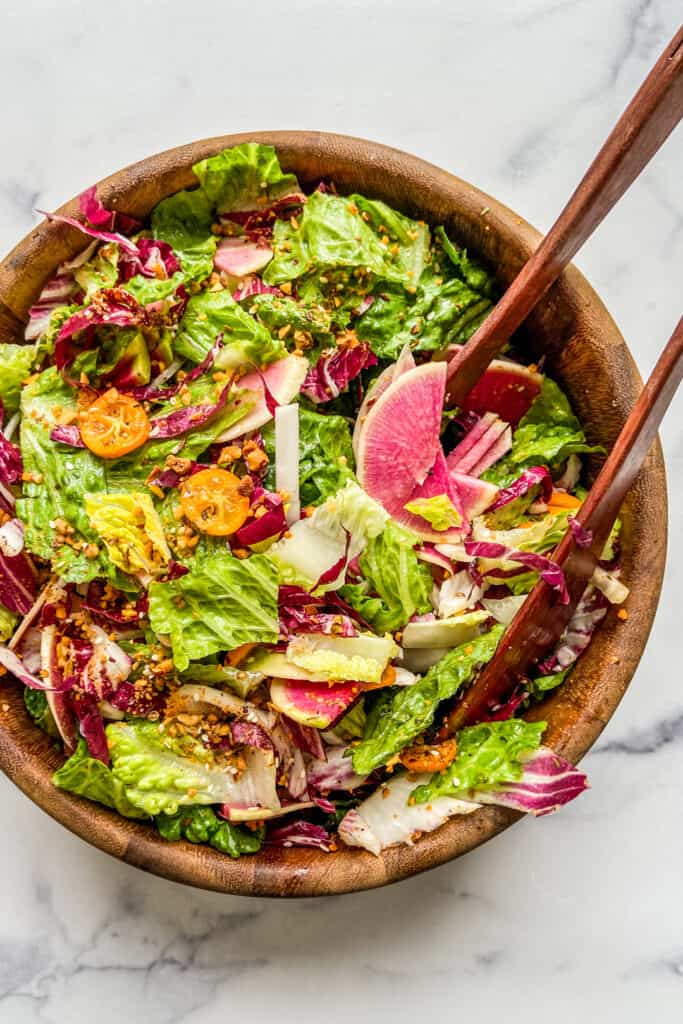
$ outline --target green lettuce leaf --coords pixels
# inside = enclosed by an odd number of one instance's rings
[[[299,468],[300,498],[303,506],[316,506],[339,491],[347,481],[354,479],[354,460],[351,434],[348,422],[341,416],[320,414],[307,409],[301,405],[299,413]],[[267,453],[270,460],[266,484],[269,489],[275,489],[275,444],[274,425],[271,421],[261,431]]]
[[[384,359],[396,359],[406,343],[417,352],[437,351],[453,344],[461,344],[468,340],[487,315],[493,304],[488,295],[476,291],[466,282],[458,277],[436,272],[433,264],[425,269],[418,283],[415,295],[395,287],[373,287],[375,300],[356,322],[355,329],[359,338],[369,342],[375,354]]]
[[[370,540],[360,556],[360,568],[366,583],[348,585],[342,588],[340,593],[378,633],[392,632],[405,625],[414,614],[421,614],[431,610],[430,594],[432,587],[432,578],[427,564],[419,560],[413,548],[417,538],[390,521],[378,536]],[[368,596],[368,590],[374,593],[378,597]]]
[[[224,650],[230,650],[246,643],[275,643],[278,638],[278,576],[275,567],[266,556],[254,555],[244,561],[233,557],[227,548],[215,550],[196,560],[188,574],[166,583],[152,583],[149,588],[149,617],[152,628],[157,635],[169,635],[172,644],[174,663],[181,672],[187,669],[190,662]]]
[[[211,273],[218,239],[211,232],[213,217],[212,203],[201,190],[188,191],[184,190],[163,200],[152,210],[151,224],[154,237],[167,242],[173,249],[180,262],[183,274],[188,281],[201,282]]]
[[[265,327],[247,313],[232,297],[228,289],[218,291],[204,291],[191,298],[180,323],[174,345],[175,354],[198,363],[205,357],[214,343],[218,334],[223,331],[224,346],[215,363],[218,368],[231,368],[246,364],[253,364],[260,367],[284,357],[288,354],[285,346],[277,337],[273,337]]]
[[[262,294],[247,297],[241,301],[242,306],[274,335],[285,329],[288,331],[287,337],[297,341],[296,332],[302,332],[311,338],[321,347],[333,346],[335,342],[331,313],[322,305],[305,306],[289,297],[270,294]]]
[[[543,722],[527,722],[515,718],[507,720],[483,723],[461,730],[457,735],[458,750],[457,757],[445,771],[434,774],[428,783],[418,786],[411,795],[416,803],[426,803],[443,796],[456,797],[474,789],[486,789],[505,782],[518,781],[523,775],[523,760],[541,745],[541,738],[547,723]]]
[[[177,270],[170,278],[164,279],[151,278],[138,274],[128,280],[123,287],[133,295],[141,305],[146,305],[166,299],[172,296],[180,285],[185,282],[185,274]]]
[[[257,786],[263,789],[263,780],[257,779],[248,766],[239,780],[211,749],[189,735],[171,738],[159,723],[136,719],[131,721],[110,723],[106,730],[112,765],[112,774],[125,788],[126,797],[133,805],[151,816],[162,813],[174,815],[181,806],[231,803],[239,799],[241,787],[247,785],[251,796]],[[266,796],[277,804],[274,762],[265,779]],[[259,751],[254,753],[262,760],[265,752]]]
[[[57,739],[60,735],[54,719],[48,704],[46,695],[43,691],[34,689],[29,687],[25,687],[23,696],[26,708],[30,716],[38,727],[44,732],[51,737]]]
[[[73,277],[85,294],[86,301],[90,300],[95,292],[104,288],[110,288],[116,285],[118,278],[118,270],[119,248],[117,244],[106,244],[98,248],[93,257],[74,271]]]
[[[22,345],[10,343],[0,343],[0,399],[3,404],[7,419],[19,409],[21,388],[23,383],[30,374],[36,358],[36,345]]]
[[[207,843],[216,849],[236,859],[243,854],[257,853],[263,844],[264,828],[254,831],[217,818],[213,810],[205,806],[189,806],[172,815],[163,813],[154,817],[155,824],[161,836],[168,841],[176,841],[183,839],[196,844]]]
[[[55,424],[55,408],[63,410],[76,409],[76,392],[63,381],[56,368],[51,367],[35,377],[23,390],[21,404],[22,414],[20,440],[24,471],[33,475],[33,479],[24,483],[22,497],[17,500],[17,513],[25,525],[25,542],[28,550],[53,564],[65,582],[86,582],[98,576],[109,575],[110,565],[102,552],[97,558],[88,559],[80,552],[67,545],[55,549],[55,520],[61,518],[74,528],[76,539],[97,543],[97,536],[91,528],[83,500],[84,494],[104,491],[106,486],[104,464],[87,449],[76,449],[50,440],[50,431]]]
[[[429,229],[422,223],[413,221],[378,201],[372,201],[358,195],[343,197],[316,192],[309,197],[296,227],[289,221],[276,221],[273,239],[274,257],[264,272],[263,278],[269,285],[278,285],[298,278],[312,270],[318,278],[329,268],[360,268],[382,280],[395,282],[408,287],[416,286],[426,262],[429,246]]]
[[[131,491],[122,493],[88,494],[84,495],[84,505],[92,528],[104,542],[111,562],[123,571],[132,575],[156,576],[165,569],[171,556],[159,516],[149,494]]]
[[[495,287],[493,279],[481,265],[468,257],[466,250],[458,248],[449,238],[443,226],[438,226],[434,232],[437,243],[439,243],[458,277],[472,289],[482,295],[492,299],[495,297]]]
[[[442,531],[461,524],[461,517],[447,495],[443,494],[424,499],[418,499],[407,503],[404,507],[407,511],[419,516],[428,522],[436,531]]]
[[[275,149],[271,146],[254,143],[243,143],[194,164],[193,171],[199,180],[204,194],[219,213],[235,210],[248,210],[263,207],[280,198],[300,191],[299,184],[294,174],[282,172]]]
[[[497,625],[487,633],[452,649],[417,682],[409,687],[393,688],[390,699],[378,702],[369,716],[363,739],[353,750],[353,768],[359,774],[366,774],[386,763],[431,725],[439,704],[456,695],[459,690],[472,680],[477,670],[490,660],[504,631],[504,626]]]
[[[124,785],[103,762],[89,756],[87,745],[84,739],[80,739],[76,751],[52,777],[53,783],[58,787],[97,802],[114,809],[121,815],[132,818],[143,818],[147,816],[145,811],[133,805],[128,799]]]
[[[5,642],[11,637],[18,621],[18,616],[0,604],[0,642]]]
[[[569,401],[556,383],[544,376],[540,394],[534,401],[514,432],[512,448],[508,455],[482,474],[482,478],[500,486],[506,486],[519,476],[523,470],[540,465],[545,465],[553,469],[559,468],[571,454],[592,453],[603,453],[603,447],[587,445],[585,434],[571,408]]]

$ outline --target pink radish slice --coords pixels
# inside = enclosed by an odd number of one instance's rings
[[[508,425],[505,430],[500,436],[495,443],[470,470],[471,475],[477,477],[481,475],[484,471],[492,466],[510,450],[512,446],[512,428]]]
[[[369,411],[358,437],[357,466],[359,480],[367,493],[381,504],[397,522],[412,530],[424,540],[439,541],[460,538],[462,530],[435,531],[420,517],[407,512],[404,507],[410,500],[447,492],[446,468],[440,441],[440,433],[446,375],[446,363],[428,363],[404,372],[383,392]]]
[[[354,427],[352,440],[354,455],[358,458],[358,439],[370,410],[376,403],[383,393],[406,371],[414,369],[416,365],[410,347],[405,345],[397,361],[389,366],[382,372],[366,394],[359,410]]]
[[[474,446],[492,425],[496,423],[498,417],[493,413],[485,413],[452,451],[447,455],[447,462],[449,469],[454,470],[458,469],[460,461],[469,453]]]
[[[494,445],[505,431],[508,426],[504,421],[497,418],[478,440],[467,453],[464,457],[460,459],[454,468],[459,472],[474,475],[473,469],[489,450]]]
[[[232,276],[240,278],[263,269],[273,257],[273,251],[269,247],[254,243],[246,237],[224,238],[217,248],[214,260],[214,268],[218,271],[223,271]]]
[[[499,488],[493,484],[479,479],[474,476],[465,475],[455,471],[450,474],[453,482],[458,492],[465,517],[470,521],[483,513],[493,502],[498,494]]]

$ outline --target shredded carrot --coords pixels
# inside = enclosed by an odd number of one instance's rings
[[[577,498],[563,491],[554,490],[548,503],[549,508],[560,508],[564,509],[569,508],[577,508],[581,506],[582,502]]]

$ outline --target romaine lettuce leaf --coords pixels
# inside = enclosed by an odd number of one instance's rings
[[[407,623],[414,614],[421,614],[431,610],[430,594],[432,587],[432,578],[428,565],[417,558],[414,548],[417,538],[390,521],[378,536],[370,540],[360,556],[360,568],[367,585],[361,584],[348,585],[342,588],[340,593],[378,633],[392,632]]]
[[[35,689],[27,686],[24,689],[24,703],[29,714],[37,726],[49,736],[56,739],[59,738],[60,734],[47,701],[47,697],[44,691]]]
[[[275,764],[270,751],[251,750],[246,754],[247,764],[244,772],[238,777],[225,765],[220,762],[220,756],[191,736],[172,737],[157,723],[141,719],[111,723],[106,728],[114,778],[124,787],[127,799],[137,808],[149,815],[167,814],[174,815],[181,806],[229,803],[246,808],[278,809],[280,805],[275,786]]]
[[[353,750],[353,767],[358,774],[365,774],[386,763],[432,724],[439,703],[453,696],[472,679],[476,671],[490,660],[504,631],[504,627],[498,624],[488,632],[473,640],[452,649],[417,682],[411,686],[393,689],[390,698],[375,705],[369,715],[363,739]]]
[[[368,341],[377,356],[387,359],[396,359],[407,343],[417,352],[437,351],[451,344],[460,344],[468,340],[493,307],[490,295],[476,291],[465,281],[442,271],[437,273],[432,262],[423,272],[414,295],[396,286],[375,285],[372,290],[374,301],[354,324],[359,339]]]
[[[58,787],[114,809],[123,816],[133,818],[143,818],[147,816],[145,811],[135,806],[128,800],[124,785],[103,762],[90,756],[86,741],[80,738],[76,751],[52,777],[53,783]]]
[[[274,565],[263,555],[254,555],[243,561],[232,556],[228,548],[217,548],[203,557],[198,557],[187,574],[166,583],[153,582],[149,588],[149,617],[152,628],[158,636],[169,635],[172,644],[174,664],[181,671],[187,670],[190,662],[224,650],[230,650],[246,643],[275,643],[278,638],[278,576]]]
[[[199,180],[204,194],[219,213],[237,210],[248,210],[261,208],[278,199],[300,191],[296,175],[283,173],[274,147],[255,143],[244,143],[223,151],[193,165],[193,171]]]
[[[173,344],[176,354],[197,363],[204,359],[216,340],[217,335],[222,331],[224,346],[214,364],[217,369],[233,368],[245,364],[253,364],[260,367],[282,358],[288,354],[285,346],[277,337],[273,337],[265,327],[252,317],[233,299],[228,289],[219,291],[204,291],[190,298]]]
[[[408,511],[419,516],[431,525],[434,530],[441,531],[461,524],[462,520],[460,515],[446,494],[440,494],[429,498],[417,499],[408,503],[403,507]]]
[[[19,409],[21,387],[25,379],[29,376],[36,357],[36,345],[22,345],[10,343],[0,343],[0,396],[7,418]]]
[[[234,858],[247,854],[258,852],[262,845],[264,833],[263,828],[255,831],[219,819],[211,808],[206,806],[185,807],[174,814],[161,813],[154,818],[155,824],[161,836],[170,841],[177,841],[183,838],[192,843],[207,843],[216,849]]]
[[[192,191],[181,191],[161,201],[152,211],[151,222],[154,237],[171,245],[180,262],[182,271],[187,280],[198,282],[204,280],[213,271],[213,262],[218,239],[211,232],[212,216],[212,203],[200,189]]]
[[[288,335],[297,343],[297,332],[302,332],[321,346],[334,346],[334,336],[330,313],[322,306],[305,306],[287,296],[265,293],[247,297],[240,301],[243,307],[272,333],[276,334],[286,328],[290,329]]]
[[[111,288],[115,286],[118,280],[119,272],[118,267],[119,247],[114,244],[107,244],[99,247],[92,258],[75,270],[73,274],[75,280],[85,294],[85,300],[89,301],[94,293],[103,288]]]
[[[129,291],[140,304],[145,306],[151,303],[158,302],[168,298],[174,294],[179,286],[184,282],[185,276],[181,271],[177,271],[169,278],[163,279],[153,278],[138,274],[129,279],[122,287]]]
[[[324,577],[320,590],[332,590],[341,585],[348,562],[358,555],[368,541],[380,534],[389,517],[385,510],[371,498],[353,480],[348,480],[343,488],[315,509],[311,517],[294,522],[286,536],[269,548],[267,556],[278,568],[281,582],[300,586],[310,590]]]
[[[75,391],[64,382],[54,366],[41,373],[23,389],[21,405],[22,416],[20,438],[24,472],[32,476],[23,484],[23,496],[17,500],[17,512],[25,525],[25,543],[29,551],[52,563],[65,582],[83,583],[98,576],[109,575],[109,562],[102,553],[95,558],[89,559],[81,552],[66,544],[55,549],[55,520],[62,519],[76,530],[75,538],[97,543],[97,536],[92,529],[83,502],[84,494],[104,491],[106,487],[104,463],[86,449],[76,449],[50,440],[50,431],[56,422],[55,413],[59,409],[63,413],[76,408]]]
[[[483,723],[463,729],[457,734],[458,752],[456,758],[445,771],[434,774],[428,783],[418,786],[411,795],[416,803],[425,803],[442,796],[454,797],[463,796],[470,790],[484,790],[505,782],[517,781],[522,777],[524,758],[539,747],[547,722],[529,722],[513,719]]]
[[[356,194],[344,197],[315,191],[308,199],[297,226],[288,221],[276,221],[273,237],[274,258],[263,273],[263,280],[270,285],[278,285],[300,277],[313,269],[318,277],[328,269],[361,267],[381,280],[395,282],[407,287],[416,286],[426,262],[429,246],[429,230],[425,224],[413,221],[378,201],[369,200]]]
[[[341,416],[322,414],[308,410],[302,405],[299,412],[299,466],[300,498],[302,506],[318,505],[339,491],[347,481],[354,479],[354,457],[350,429],[347,421]],[[262,436],[270,462],[265,484],[271,490],[275,488],[275,472],[274,468],[275,450],[274,425],[271,421],[262,430]]]
[[[165,569],[171,556],[159,516],[149,494],[132,491],[120,493],[85,494],[84,505],[92,528],[104,542],[111,562],[123,571],[132,575],[156,576]]]

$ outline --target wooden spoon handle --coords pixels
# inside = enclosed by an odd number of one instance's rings
[[[504,635],[492,660],[482,671],[459,704],[448,714],[443,732],[449,734],[482,718],[490,707],[509,696],[520,679],[526,676],[536,663],[555,646],[574,611],[592,575],[626,495],[643,465],[663,417],[683,376],[683,318],[681,318],[619,435],[617,440],[576,517],[578,521],[592,536],[590,546],[580,548],[569,528],[553,555],[553,560],[562,567],[570,600],[562,605],[556,592],[542,580],[538,581]]]
[[[465,346],[456,349],[449,363],[448,392],[450,404],[460,405],[490,362],[499,352],[603,219],[637,177],[683,117],[683,26],[666,48],[616,125],[557,220],[491,313]]]

